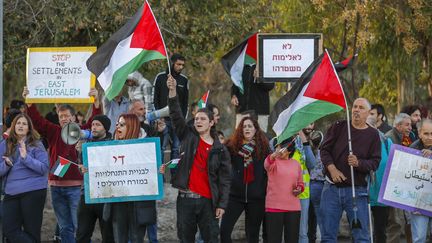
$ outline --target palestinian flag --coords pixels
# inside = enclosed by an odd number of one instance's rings
[[[311,64],[302,75],[299,80],[288,93],[283,96],[275,105],[270,117],[270,121],[274,124],[273,129],[278,137],[278,141],[282,141],[292,136],[309,124],[327,115],[346,109],[346,103],[344,93],[338,77],[330,57],[326,51]]]
[[[256,64],[257,58],[257,32],[248,37],[235,47],[222,57],[221,61],[224,68],[227,73],[230,77],[234,84],[239,88],[241,93],[244,92],[242,76],[243,70],[244,65],[251,65]]]
[[[58,159],[54,165],[51,170],[51,173],[59,177],[63,177],[68,170],[71,164],[77,164],[75,163],[60,156],[59,155]]]
[[[172,160],[168,162],[167,161],[168,167],[169,168],[175,168],[177,167],[180,160],[181,159],[174,159]]]
[[[200,99],[198,102],[198,106],[201,110],[201,108],[205,108],[206,106],[209,94],[209,91],[207,91]]]
[[[342,61],[335,63],[334,66],[337,72],[340,72],[353,65],[355,58],[359,55],[357,54],[353,55],[350,56],[346,59]]]
[[[97,78],[102,88],[104,89],[106,97],[111,100],[120,92],[129,74],[137,70],[143,63],[157,59],[165,59],[167,55],[164,41],[161,34],[159,27],[148,2],[146,0],[144,4],[138,11],[128,22],[108,39],[87,61],[87,67]]]

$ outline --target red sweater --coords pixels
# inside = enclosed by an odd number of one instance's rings
[[[265,207],[272,210],[297,211],[301,211],[300,199],[294,195],[293,191],[298,185],[304,190],[304,185],[302,175],[302,171],[299,163],[293,159],[283,160],[276,158],[275,160],[271,160],[269,155],[266,159],[264,165],[268,175],[268,180]]]
[[[59,155],[63,157],[74,162],[78,161],[77,160],[77,152],[74,145],[68,145],[63,142],[61,138],[61,128],[59,125],[52,123],[41,116],[35,104],[34,104],[27,109],[27,113],[30,117],[36,130],[41,134],[41,136],[46,138],[49,146],[50,168],[51,169],[57,160]],[[49,176],[49,184],[55,186],[78,186],[82,185],[83,178],[77,166],[71,165],[66,174],[62,177],[58,177],[50,173]],[[101,109],[96,109],[93,105],[93,112],[91,117],[86,124],[80,127],[83,129],[87,129],[91,127],[91,123],[94,116],[101,113]]]

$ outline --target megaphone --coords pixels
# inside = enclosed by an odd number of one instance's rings
[[[72,122],[70,122],[62,128],[61,133],[61,137],[64,143],[71,145],[75,144],[81,139],[91,139],[92,137],[91,131],[87,130],[81,130],[80,126],[76,123]]]
[[[161,109],[150,112],[146,114],[146,120],[149,122],[151,122],[163,117],[168,117],[169,115],[169,107],[167,106]]]

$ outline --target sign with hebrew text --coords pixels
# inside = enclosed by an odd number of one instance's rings
[[[270,33],[259,33],[257,37],[258,39],[258,82],[296,82],[314,60],[322,53],[322,34],[309,33],[305,34],[284,33],[280,34]]]
[[[163,198],[163,179],[157,168],[161,167],[160,138],[142,138],[144,139],[122,140],[118,140],[99,142],[83,143],[83,162],[88,171],[84,176],[85,203],[91,203],[122,202],[127,201],[158,200]]]
[[[420,150],[404,147],[400,145],[392,145],[389,158],[383,178],[378,201],[384,204],[413,212],[414,211],[432,217],[432,158],[424,157]]]

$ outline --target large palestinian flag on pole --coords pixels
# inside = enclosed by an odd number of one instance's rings
[[[239,44],[222,57],[221,61],[224,68],[227,73],[230,77],[234,84],[239,88],[241,93],[245,92],[244,91],[242,76],[244,65],[251,65],[256,64],[257,56],[257,33],[255,33],[249,36]]]
[[[278,141],[282,141],[292,136],[309,124],[327,115],[346,109],[346,105],[345,96],[337,74],[330,57],[327,51],[326,51],[310,65],[290,91],[281,98],[275,105],[270,117],[270,121],[274,124],[273,129],[278,137]]]
[[[160,59],[165,59],[167,55],[164,41],[161,34],[159,27],[148,2],[146,0],[144,4],[127,23],[109,38],[87,61],[87,67],[97,78],[105,92],[105,96],[111,101],[121,90],[128,75],[138,69],[142,64],[151,60]]]

